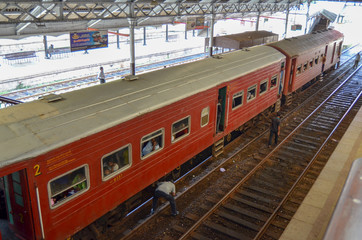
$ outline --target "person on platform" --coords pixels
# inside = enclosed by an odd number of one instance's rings
[[[105,76],[103,67],[100,67],[100,71],[98,75],[98,80],[100,81],[100,85],[101,84],[105,83]]]
[[[276,117],[273,118],[270,127],[270,132],[268,144],[268,147],[270,147],[272,143],[272,139],[274,135],[274,141],[276,145],[278,142],[278,137],[280,133],[280,121],[281,123],[280,117],[280,113],[278,112]]]
[[[176,216],[180,213],[176,210],[176,206],[174,196],[176,196],[176,189],[174,184],[170,181],[167,181],[163,182],[159,182],[157,187],[154,193],[153,200],[153,202],[151,211],[151,215],[156,211],[158,203],[158,199],[161,197],[162,197],[169,201],[171,208],[171,214],[172,216]]]

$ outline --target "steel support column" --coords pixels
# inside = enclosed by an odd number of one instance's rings
[[[143,41],[144,39],[143,44],[144,46],[147,45],[146,42],[146,27],[143,27]]]
[[[308,23],[309,19],[310,5],[310,0],[308,0],[307,6],[306,21],[305,26],[305,30],[304,34],[307,34]]]
[[[210,28],[209,26],[210,30],[209,43],[209,56],[211,57],[213,54],[213,45],[214,41],[213,37],[214,33],[214,24],[215,16],[213,13],[211,16],[210,24]]]
[[[135,75],[135,35],[134,30],[136,23],[136,19],[134,18],[128,18],[129,24],[130,43],[130,75]]]
[[[256,26],[255,31],[259,31],[259,24],[261,12],[259,10],[258,13],[256,22]]]
[[[45,54],[45,58],[47,59],[51,58],[49,56],[47,42],[47,36],[45,35],[43,36],[44,50]]]
[[[169,38],[168,33],[168,24],[166,24],[166,34],[165,32],[166,36],[166,42],[170,41],[169,40],[168,36]]]
[[[117,30],[117,37],[116,35],[117,41],[117,49],[120,49],[120,38],[118,34],[119,34],[119,30]]]
[[[289,0],[288,2],[286,12],[286,18],[285,27],[284,38],[288,37],[287,36],[288,23],[289,13]]]

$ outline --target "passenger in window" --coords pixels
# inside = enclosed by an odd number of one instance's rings
[[[118,170],[119,169],[119,165],[116,163],[112,161],[108,161],[108,167],[111,172],[112,173]]]
[[[85,179],[83,178],[85,177],[81,175],[83,174],[77,174],[74,178],[72,182],[72,184],[77,184],[75,183],[82,182],[78,184],[74,187],[75,191],[79,191],[85,189],[86,187],[86,182],[81,180]]]
[[[110,173],[111,175],[111,173],[110,169],[106,168],[104,170],[104,176],[108,176]]]
[[[186,128],[186,124],[184,123],[182,123],[179,128],[180,129],[184,129],[180,131],[175,134],[175,137],[176,139],[188,133],[188,128]]]
[[[157,138],[154,138],[147,142],[147,144],[143,147],[142,152],[142,156],[145,156],[154,151],[158,149],[159,149],[159,145],[156,139]]]

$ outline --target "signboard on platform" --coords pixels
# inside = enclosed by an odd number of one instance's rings
[[[302,25],[300,24],[293,24],[295,25],[291,25],[291,29],[292,31],[301,30],[302,29]]]
[[[86,32],[76,32],[70,33],[70,42],[71,52],[84,50],[100,48],[108,47],[108,31],[88,31]]]
[[[200,29],[204,28],[204,24],[205,18],[203,17],[190,17],[192,18],[187,18],[186,27],[186,31],[196,29]]]

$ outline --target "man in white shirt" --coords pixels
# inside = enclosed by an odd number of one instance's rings
[[[158,203],[158,198],[162,197],[169,201],[171,208],[172,216],[177,216],[179,212],[176,210],[176,206],[174,198],[175,195],[176,197],[176,191],[175,186],[172,182],[168,181],[166,182],[162,182],[158,183],[158,186],[155,191],[153,199],[153,203],[151,211],[151,214],[153,214],[155,210],[156,211]]]

